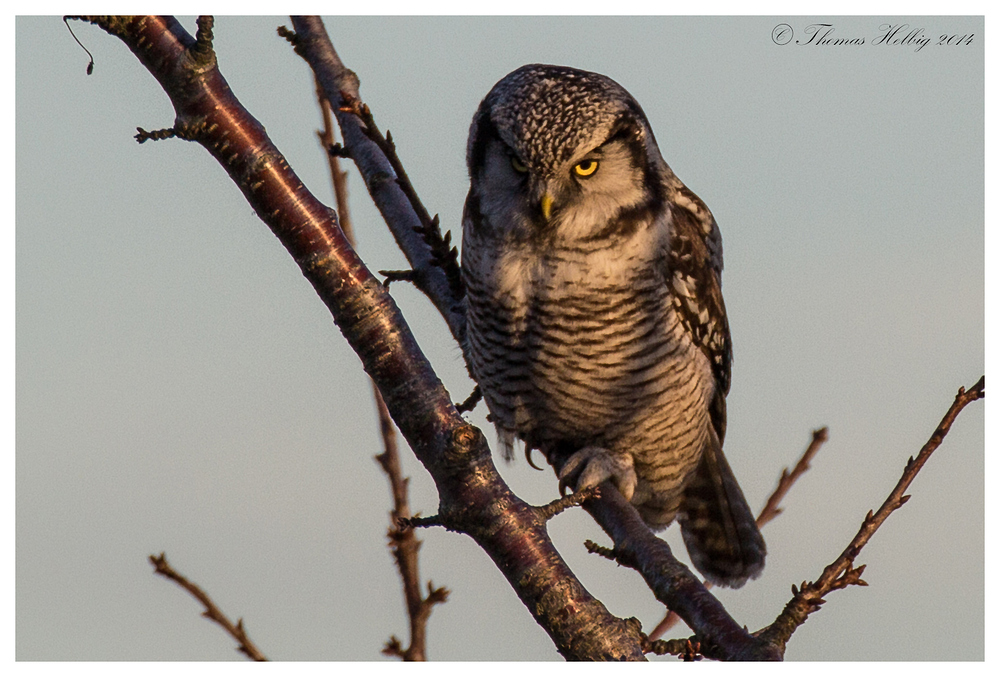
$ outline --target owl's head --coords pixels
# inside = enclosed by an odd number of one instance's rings
[[[637,102],[621,85],[603,75],[567,67],[535,64],[521,67],[500,80],[483,100],[472,122],[466,155],[471,183],[470,195],[489,227],[502,230],[511,237],[557,237],[570,240],[592,237],[649,222],[651,214],[662,211],[662,178],[666,169],[645,115]]]

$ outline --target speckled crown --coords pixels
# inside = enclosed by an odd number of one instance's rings
[[[484,100],[483,105],[503,141],[511,147],[528,166],[537,171],[547,172],[564,163],[576,152],[581,144],[596,137],[605,138],[618,118],[633,106],[638,107],[628,92],[611,78],[595,73],[563,66],[530,64],[511,72],[495,85]]]

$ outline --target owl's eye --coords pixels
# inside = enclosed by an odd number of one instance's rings
[[[573,168],[575,174],[580,177],[590,177],[597,171],[599,164],[597,160],[589,159],[576,164]]]
[[[512,168],[518,173],[524,174],[528,172],[527,166],[520,161],[516,156],[511,156],[510,160]]]

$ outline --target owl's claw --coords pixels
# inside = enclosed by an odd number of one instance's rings
[[[525,448],[525,454],[526,460],[529,465],[536,470],[542,471],[544,469],[534,463],[532,457],[532,452],[536,450],[530,446]]]
[[[631,500],[636,488],[637,479],[631,454],[612,453],[601,447],[586,447],[571,455],[559,472],[559,489],[561,495],[565,495],[567,488],[572,487],[578,491],[597,485],[608,479],[612,480],[626,500]]]

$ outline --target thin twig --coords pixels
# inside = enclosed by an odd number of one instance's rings
[[[461,413],[472,411],[483,397],[481,389],[479,385],[476,385],[467,399],[460,403],[456,404],[457,410]],[[530,462],[530,455],[529,457],[529,464]]]
[[[413,529],[435,527],[443,527],[447,528],[448,525],[445,519],[438,515],[434,515],[427,517],[423,517],[418,514],[407,519],[401,519],[396,522],[400,528]]]
[[[247,635],[241,617],[234,625],[201,588],[187,579],[172,568],[166,560],[165,553],[158,555],[149,555],[149,561],[154,565],[155,573],[174,581],[202,603],[206,609],[202,615],[218,624],[239,643],[238,650],[253,660],[262,662],[268,660],[253,643]]]
[[[348,241],[352,247],[356,247],[356,243],[349,206],[346,176],[346,172],[341,169],[339,161],[339,154],[332,149],[340,146],[334,140],[334,128],[330,104],[323,95],[318,82],[316,82],[317,95],[320,105],[323,124],[323,130],[317,133],[321,144],[326,152],[333,185],[338,214],[338,222]]]
[[[546,521],[572,507],[580,506],[586,500],[593,498],[599,498],[600,494],[600,490],[599,486],[592,486],[552,501],[545,505],[537,507],[537,511],[540,518]]]
[[[810,468],[810,462],[828,438],[828,431],[827,426],[813,431],[812,440],[790,473],[787,467],[783,469],[777,486],[756,519],[757,527],[761,528],[781,513],[780,503],[794,483]],[[677,622],[681,620],[679,615],[673,611],[668,611],[664,618],[653,630],[648,636],[650,640],[657,640],[675,626]],[[711,589],[712,585],[710,581],[704,581],[705,589]]]
[[[428,593],[426,597],[421,593],[418,555],[422,542],[409,525],[411,515],[408,500],[408,478],[402,475],[395,432],[389,413],[378,390],[374,390],[385,447],[385,451],[376,458],[389,480],[393,496],[393,508],[390,515],[391,525],[388,531],[389,545],[401,577],[410,625],[410,645],[404,649],[396,637],[392,636],[383,649],[382,654],[399,657],[406,661],[426,661],[427,624],[433,605],[447,601],[449,590],[445,588],[436,588],[428,581]]]
[[[426,647],[427,623],[432,607],[446,600],[449,592],[446,588],[435,588],[429,583],[427,598],[421,594],[418,555],[422,542],[416,536],[414,530],[406,525],[411,516],[408,500],[408,478],[403,477],[399,458],[396,431],[388,410],[378,388],[372,382],[372,389],[378,415],[384,451],[375,457],[389,480],[393,498],[393,508],[391,512],[391,525],[388,531],[389,546],[403,582],[404,593],[410,624],[410,646],[404,649],[401,642],[394,634],[381,650],[384,655],[399,657],[407,661],[426,661]],[[346,172],[341,171],[338,152],[328,152],[335,147],[332,114],[330,106],[317,82],[317,93],[321,108],[324,128],[319,134],[320,141],[327,153],[335,194],[340,226],[352,247],[357,246],[349,210]]]
[[[784,510],[779,505],[792,486],[804,473],[810,469],[810,463],[824,443],[828,440],[828,428],[824,426],[814,431],[812,439],[806,450],[790,472],[787,468],[783,469],[777,486],[756,519],[757,526],[761,528],[780,514]]]
[[[86,73],[88,76],[93,73],[95,62],[92,54],[77,37],[68,21],[70,17],[64,15],[63,20],[72,37],[77,43],[88,55],[90,59],[86,69]]]
[[[648,640],[646,648],[647,653],[652,653],[656,655],[675,655],[688,662],[700,660],[703,658],[700,642],[690,638],[685,639],[659,640]]]

